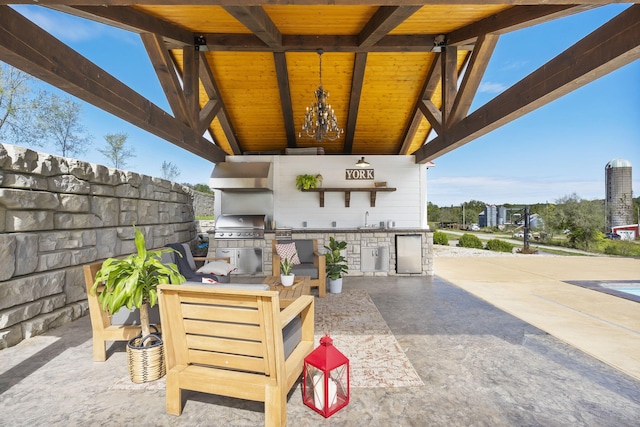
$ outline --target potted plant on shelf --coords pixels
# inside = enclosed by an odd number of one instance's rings
[[[345,258],[342,253],[347,247],[347,241],[337,241],[334,237],[330,237],[330,242],[328,246],[323,247],[329,251],[325,255],[327,278],[328,276],[329,292],[332,293],[340,293],[342,290],[342,281],[343,275],[347,274],[348,270],[348,266]]]
[[[317,188],[318,184],[318,179],[316,175],[306,174],[296,175],[296,187],[298,190],[314,188]]]
[[[290,259],[285,257],[281,259],[280,264],[281,274],[280,279],[281,277],[281,282],[283,286],[292,286],[294,282],[295,276],[292,272],[293,263]]]
[[[151,328],[149,320],[149,306],[155,306],[158,300],[157,293],[157,286],[161,284],[182,284],[186,279],[179,272],[175,264],[163,264],[160,257],[163,252],[175,251],[168,249],[153,251],[146,251],[144,235],[135,226],[135,244],[137,252],[122,259],[110,258],[104,261],[100,269],[96,274],[95,281],[91,290],[92,296],[96,293],[99,287],[103,287],[98,296],[102,309],[113,315],[125,306],[129,309],[138,308],[140,314],[141,334],[129,341],[127,345],[127,357],[130,379],[137,383],[152,381],[162,377],[166,371],[162,341],[158,333],[151,333]]]

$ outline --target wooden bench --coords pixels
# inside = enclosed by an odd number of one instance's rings
[[[106,341],[128,341],[136,336],[141,332],[141,328],[139,324],[112,324],[112,316],[103,310],[98,300],[98,295],[101,290],[99,287],[95,295],[91,295],[91,289],[95,281],[96,272],[102,267],[102,261],[84,265],[84,275],[92,329],[93,343],[93,361],[106,361]]]
[[[182,411],[182,389],[256,401],[265,402],[265,426],[286,426],[286,396],[302,373],[304,359],[314,348],[314,298],[309,295],[301,296],[281,311],[277,292],[206,288],[197,286],[182,286],[160,285],[159,290],[160,311],[167,364],[166,397],[166,412],[179,416]],[[298,323],[300,340],[295,342],[290,354],[286,358],[283,332],[290,323]]]

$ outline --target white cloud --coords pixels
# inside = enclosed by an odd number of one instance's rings
[[[511,71],[520,69],[526,66],[528,62],[524,61],[512,61],[514,62],[509,62],[505,64],[502,68],[502,71]]]
[[[478,91],[481,93],[495,93],[493,94],[501,93],[507,89],[507,86],[501,83],[491,82],[482,82],[479,86]]]
[[[603,183],[598,180],[523,179],[517,178],[513,179],[493,176],[469,176],[465,177],[446,177],[427,180],[427,200],[439,206],[458,205],[469,200],[477,200],[492,204],[502,204],[506,203],[521,204],[527,204],[553,202],[561,197],[575,193],[583,199],[600,199],[605,197]]]

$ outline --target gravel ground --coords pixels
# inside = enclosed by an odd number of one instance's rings
[[[509,253],[492,251],[484,249],[464,248],[462,247],[452,246],[434,245],[434,257],[506,257],[511,257],[532,256],[518,253]]]

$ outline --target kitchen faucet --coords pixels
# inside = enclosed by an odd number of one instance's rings
[[[364,226],[367,227],[368,225],[368,219],[369,213],[367,210],[365,213],[365,217]]]

